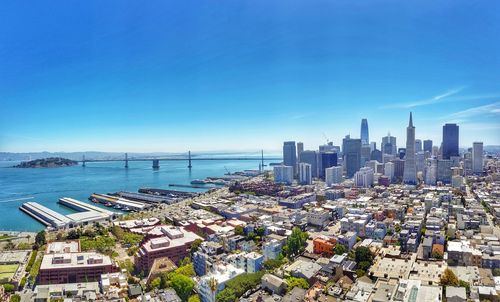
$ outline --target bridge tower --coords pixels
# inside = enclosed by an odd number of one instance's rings
[[[191,153],[192,152],[188,151],[188,168],[191,169],[192,167],[191,157]]]
[[[85,153],[84,155],[83,153],[82,166],[82,167],[86,167]]]
[[[152,168],[154,169],[158,169],[160,168],[159,161],[158,159],[153,159],[153,163]]]
[[[128,168],[129,167],[128,162],[128,153],[125,153],[125,168]]]
[[[264,159],[263,150],[261,150],[261,165],[262,171],[264,171],[264,167],[265,167],[264,163]]]

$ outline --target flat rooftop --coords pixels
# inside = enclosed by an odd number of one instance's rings
[[[112,261],[110,257],[100,254],[93,252],[83,252],[79,253],[50,254],[44,255],[41,265],[40,270],[48,269],[46,270],[55,269],[67,268],[90,267],[97,267],[101,266],[112,265]]]
[[[80,252],[80,246],[79,241],[75,240],[70,240],[72,241],[59,241],[51,242],[47,244],[46,252],[54,254],[55,253],[71,253]]]

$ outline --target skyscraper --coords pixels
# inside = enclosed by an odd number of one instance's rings
[[[283,162],[285,166],[289,166],[293,167],[293,174],[295,177],[297,170],[296,147],[295,141],[285,141],[283,147]]]
[[[326,168],[325,171],[326,176],[325,177],[325,181],[327,186],[329,187],[333,185],[333,184],[337,184],[342,182],[342,178],[343,170],[342,166],[336,166],[334,167]]]
[[[407,184],[417,184],[416,171],[415,148],[415,127],[413,126],[412,113],[410,112],[409,124],[407,128],[406,148],[406,152],[405,156],[406,156],[404,167],[403,182]]]
[[[422,141],[420,139],[416,139],[415,142],[415,152],[417,153],[421,151],[422,151]]]
[[[310,150],[306,150],[302,152],[301,153],[301,163],[307,163],[311,165],[312,173],[312,177],[317,179],[318,175],[318,153],[315,151]]]
[[[319,177],[323,178],[324,180],[325,174],[325,169],[332,167],[337,165],[338,158],[337,157],[337,153],[333,152],[320,152],[319,170]]]
[[[312,172],[311,165],[307,163],[299,163],[299,183],[303,185],[308,185],[312,184]]]
[[[390,131],[387,136],[382,138],[381,150],[383,154],[389,154],[396,155],[397,151],[396,141],[396,137],[390,135]]]
[[[303,142],[297,142],[297,160],[300,164],[300,158],[301,152],[305,151],[304,150],[304,146]]]
[[[473,173],[479,174],[483,172],[483,143],[481,142],[475,142],[473,143],[472,156],[472,169]]]
[[[432,150],[433,144],[432,140],[424,140],[423,143],[423,147],[424,151],[428,151],[428,152],[432,153]]]
[[[459,126],[455,124],[445,124],[443,127],[443,140],[442,159],[450,159],[451,156],[459,156]]]
[[[346,170],[346,174],[348,178],[353,177],[355,173],[360,169],[361,157],[361,139],[351,139],[349,135],[343,139],[343,162]]]
[[[361,129],[360,133],[361,143],[363,145],[368,145],[369,143],[369,135],[368,124],[367,119],[362,119],[361,124]]]

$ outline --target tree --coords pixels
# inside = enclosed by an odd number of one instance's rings
[[[162,278],[158,277],[154,279],[150,282],[149,287],[150,290],[157,289],[160,287],[161,279]]]
[[[359,278],[365,275],[366,273],[365,271],[360,269],[356,269],[356,274],[358,278]]]
[[[401,227],[398,223],[395,227],[395,229],[396,233],[400,233],[401,229]]]
[[[258,236],[263,237],[265,233],[265,228],[261,226],[259,226],[255,231],[255,232],[257,235]]]
[[[190,255],[193,256],[195,252],[197,252],[200,247],[202,242],[204,242],[200,239],[196,239],[191,245],[190,251]]]
[[[11,250],[15,249],[15,244],[10,240],[8,240],[7,243],[4,248],[6,250]]]
[[[359,263],[365,261],[369,262],[371,264],[373,260],[373,255],[369,249],[368,247],[360,246],[362,247],[358,247],[355,251],[355,261]]]
[[[38,232],[35,238],[35,245],[37,249],[42,246],[46,244],[46,240],[45,231],[41,231],[39,232]]]
[[[15,291],[15,286],[12,284],[8,283],[3,285],[5,292],[10,293]]]
[[[15,294],[11,296],[9,302],[20,302],[21,300],[21,299],[20,295],[16,294]]]
[[[363,262],[359,262],[358,267],[358,268],[362,270],[367,271],[368,269],[371,265],[371,263],[367,261],[361,261]]]
[[[229,288],[225,288],[225,289],[219,292],[216,297],[216,301],[219,302],[233,302],[237,300],[237,297],[233,289]]]
[[[440,284],[443,286],[455,286],[455,287],[459,286],[459,280],[456,275],[455,275],[451,269],[447,268],[443,273],[440,279]]]
[[[286,253],[289,258],[295,257],[297,255],[304,251],[308,235],[306,232],[302,232],[297,226],[292,229],[292,233],[288,238]]]
[[[287,289],[288,291],[292,290],[295,287],[304,288],[302,289],[307,289],[310,287],[307,281],[308,280],[306,280],[302,278],[290,277],[286,279],[286,281],[288,286]]]
[[[238,225],[238,226],[235,227],[234,230],[235,235],[239,235],[244,236],[244,229],[243,227]]]
[[[180,267],[175,270],[175,273],[183,275],[189,277],[193,277],[196,275],[192,263],[189,263],[185,265]]]
[[[73,230],[75,229],[71,230],[70,230],[67,235],[66,238],[71,240],[75,239],[79,239],[81,234],[79,230]]]
[[[269,259],[265,261],[264,262],[263,264],[265,269],[268,270],[273,270],[280,267],[280,266],[284,264],[284,260],[283,257],[279,257],[275,259]]]
[[[344,245],[340,244],[336,244],[333,250],[333,252],[337,255],[341,255],[347,252],[347,248]]]
[[[496,276],[500,276],[500,268],[497,268],[493,269],[493,275]]]
[[[201,301],[199,295],[195,294],[195,295],[190,296],[188,300],[188,302],[199,302]]]
[[[190,278],[186,276],[174,273],[172,277],[171,278],[171,285],[174,289],[179,297],[180,297],[182,301],[187,301],[192,292],[194,285],[194,281]]]

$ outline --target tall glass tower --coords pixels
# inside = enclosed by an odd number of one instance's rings
[[[297,165],[296,150],[296,146],[295,141],[285,141],[283,145],[283,162],[285,166],[289,166],[293,167],[294,175],[295,176],[297,172]]]
[[[417,184],[416,174],[416,170],[415,147],[415,128],[413,125],[412,117],[412,113],[410,112],[409,124],[407,128],[406,152],[406,157],[404,167],[403,182],[407,184]]]
[[[459,126],[455,124],[445,124],[443,127],[443,142],[442,155],[443,159],[450,159],[451,156],[459,156]]]
[[[362,145],[368,145],[369,143],[369,135],[368,124],[367,119],[362,119],[361,124],[361,130],[360,134],[361,142]]]

